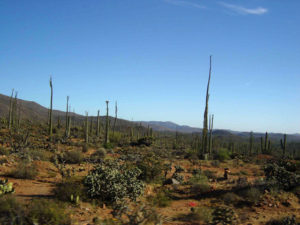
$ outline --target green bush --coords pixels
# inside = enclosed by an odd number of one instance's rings
[[[237,194],[229,192],[229,193],[224,194],[222,197],[223,201],[227,204],[233,204],[233,205],[238,203],[241,199]]]
[[[81,152],[80,151],[76,151],[72,150],[74,151],[69,151],[65,152],[63,157],[66,162],[66,163],[73,164],[80,164],[83,160],[83,156]]]
[[[6,195],[6,196],[0,198],[0,224],[5,225],[19,225],[23,224],[25,225],[29,225],[26,215],[25,209],[22,205],[18,203],[14,197],[10,195]]]
[[[29,225],[36,224],[59,225],[70,225],[71,223],[69,215],[65,213],[65,209],[63,205],[52,201],[47,199],[37,200],[32,201],[28,208],[24,206],[18,202],[16,200],[13,196],[8,195],[0,198],[0,225]]]
[[[71,224],[70,216],[69,215],[65,213],[65,208],[63,204],[54,202],[54,201],[49,200],[45,199],[41,199],[39,200],[33,200],[29,207],[29,211],[28,215],[32,222],[35,224],[59,225],[67,225]]]
[[[19,179],[34,179],[38,175],[38,171],[36,165],[31,163],[23,162],[22,160],[17,166],[10,174],[9,172],[9,176]]]
[[[166,191],[165,191],[162,190],[158,192],[155,197],[151,196],[148,198],[149,202],[150,200],[152,204],[159,207],[165,207],[169,206],[171,202],[171,198],[169,197],[169,193]]]
[[[70,178],[63,182],[56,185],[56,187],[53,191],[55,197],[60,200],[63,201],[70,202],[71,200],[71,195],[73,195],[75,199],[78,195],[81,200],[85,200],[87,199],[85,187],[82,181],[83,180],[78,180]]]
[[[296,217],[293,215],[291,216],[284,217],[280,219],[273,219],[270,221],[265,224],[267,225],[295,225],[300,224],[296,222]]]
[[[115,161],[105,161],[89,173],[86,177],[84,182],[87,187],[87,190],[90,197],[99,199],[106,202],[116,202],[125,198],[131,198],[129,199],[134,200],[143,193],[144,185],[137,177],[142,173],[138,168],[129,168],[124,164],[120,164]]]
[[[221,161],[222,162],[226,160],[229,160],[230,158],[230,156],[228,150],[226,149],[220,148],[222,149],[220,149],[216,152],[215,159],[217,159]]]
[[[162,173],[164,170],[164,166],[159,158],[150,153],[149,153],[140,160],[138,161],[136,165],[141,172],[141,176],[140,174],[139,178],[140,179],[147,182],[148,183],[152,182],[156,182],[162,178]]]
[[[252,187],[250,188],[249,188],[241,192],[240,191],[240,196],[241,196],[246,200],[253,204],[258,202],[260,199],[262,194],[260,190],[256,188]]]

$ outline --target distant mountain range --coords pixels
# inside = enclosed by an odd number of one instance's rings
[[[160,121],[137,121],[133,122],[126,120],[118,119],[118,124],[126,126],[132,126],[132,123],[141,123],[145,127],[150,126],[153,130],[163,132],[170,132],[191,133],[198,133],[202,131],[202,129],[188,126],[184,125],[179,125],[175,123],[168,121],[164,122]],[[32,121],[46,121],[48,116],[48,109],[35,102],[18,99],[18,101],[21,106],[21,114],[23,119],[28,119]],[[220,129],[215,129],[213,132],[214,135],[223,136],[237,136],[246,138],[249,137],[249,132],[243,132],[235,131]],[[7,117],[9,109],[10,97],[5,95],[0,94],[0,117]],[[59,116],[62,122],[65,120],[65,112],[58,110],[53,110],[53,116],[55,120]],[[300,141],[300,134],[289,134],[288,137],[288,141]],[[282,138],[283,134],[281,133],[269,133],[270,139],[278,139]],[[75,120],[84,120],[84,116],[79,114],[71,113],[71,114]],[[254,133],[254,137],[260,137],[264,135],[264,133]],[[102,115],[101,120],[105,119]]]

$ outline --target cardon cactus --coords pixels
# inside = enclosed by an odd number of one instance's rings
[[[8,184],[8,180],[0,180],[0,196],[8,193],[13,193],[14,191],[13,184],[9,182]]]

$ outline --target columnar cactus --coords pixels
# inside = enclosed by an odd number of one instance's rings
[[[268,134],[266,131],[265,137],[264,141],[262,136],[261,139],[261,150],[262,154],[266,154],[270,152],[271,146],[271,142],[268,138]]]
[[[68,129],[68,120],[69,114],[68,116],[69,112],[69,96],[67,96],[67,100],[66,111],[66,116],[65,121],[66,119],[66,126],[65,124],[66,130],[65,131],[67,135]]]
[[[49,81],[51,90],[50,104],[49,119],[49,135],[51,138],[52,134],[52,119],[53,103],[53,88],[52,81],[52,77],[50,77],[50,83]]]
[[[211,62],[212,56],[210,56],[210,62],[209,75],[207,87],[206,96],[206,102],[204,114],[203,128],[202,133],[202,148],[200,154],[201,155],[208,153],[208,141],[209,143],[208,134],[208,109],[209,95],[209,91],[211,76]]]
[[[97,123],[96,132],[96,136],[99,137],[100,133],[100,110],[98,110],[97,115]]]
[[[115,104],[115,115],[113,127],[113,135],[114,137],[116,123],[117,121],[117,111],[118,113],[117,101]]]
[[[12,93],[10,99],[9,115],[8,124],[8,128],[11,129],[12,125],[12,121],[13,107],[13,99],[14,89],[12,89]]]
[[[109,142],[109,109],[108,107],[109,101],[106,101],[106,119],[105,134],[105,144],[106,146]]]
[[[214,115],[210,115],[209,122],[209,153],[211,156],[212,152],[212,135],[213,125]]]
[[[281,148],[283,151],[283,157],[285,157],[286,153],[286,142],[287,136],[285,133],[284,136],[283,141],[282,139],[280,140]]]
[[[249,145],[249,155],[252,155],[253,147],[253,133],[251,130],[250,134]]]
[[[85,142],[88,143],[89,142],[89,138],[88,125],[88,112],[86,112],[86,116],[85,131]]]

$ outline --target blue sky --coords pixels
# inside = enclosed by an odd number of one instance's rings
[[[209,108],[210,113],[215,114],[215,128],[221,128],[245,131],[259,131],[300,133],[300,43],[300,25],[300,0],[240,0],[230,1],[200,0],[99,0],[80,1],[41,0],[0,0],[0,93],[9,95],[13,87],[17,90],[20,98],[36,101],[44,106],[49,106],[49,76],[53,75],[54,95],[54,108],[65,110],[66,96],[70,95],[70,103],[75,112],[82,114],[86,111],[95,116],[98,109],[104,114],[106,100],[111,100],[110,109],[113,114],[114,101],[118,101],[120,117],[131,120],[154,120],[169,121],[202,128],[205,95],[209,64],[209,55],[213,55],[213,64]]]

